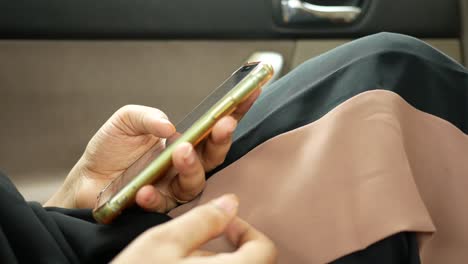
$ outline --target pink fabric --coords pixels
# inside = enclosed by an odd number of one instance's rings
[[[364,248],[377,241],[401,231],[419,231],[421,259],[424,264],[441,263],[468,263],[468,137],[454,126],[446,121],[413,108],[394,92],[375,90],[357,95],[340,105],[317,121],[271,139],[255,148],[239,160],[209,179],[206,189],[198,199],[172,210],[171,215],[176,216],[199,204],[226,193],[236,193],[240,199],[239,215],[271,238],[279,248],[279,263],[325,263]],[[223,237],[206,244],[206,249],[217,251],[233,250]]]

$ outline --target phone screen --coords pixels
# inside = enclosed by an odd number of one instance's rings
[[[209,95],[193,110],[181,121],[176,126],[177,132],[182,134],[191,126],[213,106],[239,83],[260,63],[258,62],[252,62],[254,63],[249,63],[243,66],[236,71],[225,81]],[[96,209],[103,205],[133,179],[139,172],[135,168],[140,166],[135,166],[131,165],[122,175],[115,179],[99,194]],[[148,152],[139,160],[135,163],[148,163],[157,157]]]
[[[180,121],[176,126],[177,132],[181,133],[185,132],[189,127],[205,113],[219,100],[231,90],[255,68],[260,62],[253,62],[240,68],[236,71],[223,83],[217,88],[209,95],[193,110]]]

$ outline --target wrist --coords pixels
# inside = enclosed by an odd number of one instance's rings
[[[76,191],[78,187],[79,182],[80,160],[72,169],[61,186],[58,191],[53,194],[52,197],[43,205],[48,207],[52,207],[71,208],[69,209],[77,208],[76,203]]]

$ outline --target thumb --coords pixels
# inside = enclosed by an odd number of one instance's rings
[[[222,234],[229,224],[234,218],[237,213],[238,205],[238,198],[234,195],[224,195],[208,203],[193,209],[187,213],[165,224],[159,226],[154,229],[152,236],[161,243],[170,242],[177,247],[178,255],[182,257],[188,255],[208,241]]]
[[[127,135],[134,136],[146,134],[152,134],[155,136],[165,138],[171,135],[175,132],[175,127],[168,119],[165,113],[158,109],[150,107],[138,105],[126,105],[118,110],[111,119],[111,123]]]

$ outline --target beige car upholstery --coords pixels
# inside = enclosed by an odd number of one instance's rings
[[[349,41],[347,40],[301,40],[296,42],[296,47],[293,58],[292,64],[294,67],[313,57],[317,56],[331,49],[339,46]],[[462,60],[460,46],[460,42],[455,39],[425,39],[423,40],[429,43],[429,44],[445,53],[460,63]]]

